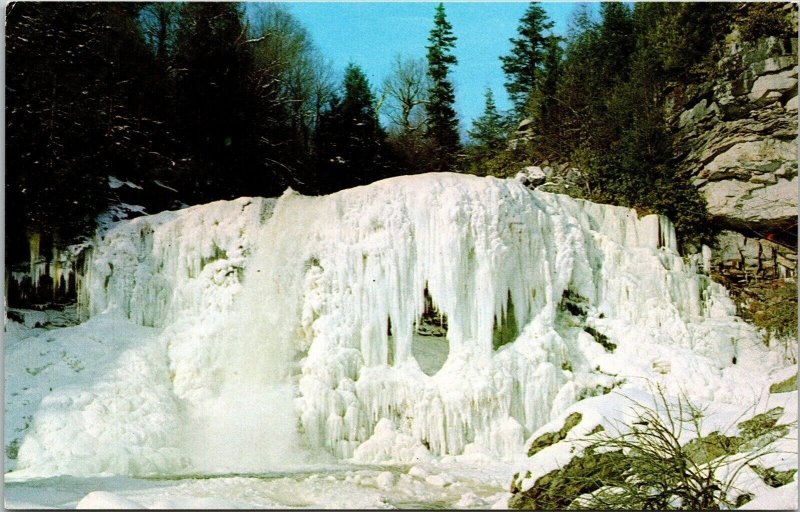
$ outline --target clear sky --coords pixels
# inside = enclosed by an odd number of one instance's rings
[[[349,3],[287,2],[290,11],[310,33],[316,46],[326,58],[331,60],[339,77],[347,64],[352,62],[361,66],[375,89],[391,71],[392,62],[396,54],[412,57],[425,57],[427,38],[433,23],[434,10],[437,2],[408,2],[400,3],[378,2]],[[489,86],[493,91],[499,108],[505,109],[510,107],[503,84],[505,79],[498,56],[510,53],[509,38],[517,35],[516,28],[529,3],[485,2],[445,2],[445,9],[457,40],[454,53],[459,60],[451,75],[456,91],[456,109],[460,119],[462,133],[469,129],[473,119],[482,114],[484,103],[484,89]],[[555,22],[554,32],[563,36],[576,3],[542,3],[549,17]]]

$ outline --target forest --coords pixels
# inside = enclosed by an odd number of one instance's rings
[[[682,246],[710,242],[714,228],[707,223],[703,197],[671,164],[682,149],[673,145],[663,114],[666,88],[713,73],[714,47],[732,17],[745,11],[744,39],[793,33],[776,4],[688,3],[602,3],[597,14],[586,8],[575,11],[567,37],[556,36],[542,7],[532,2],[511,38],[512,52],[499,57],[513,109],[499,112],[490,89],[486,91],[486,108],[462,140],[459,129],[471,120],[457,119],[450,70],[458,64],[453,52],[459,29],[450,25],[444,4],[433,9],[425,60],[395,57],[392,74],[381,83],[370,83],[357,63],[336,71],[315,47],[311,35],[282,4],[264,4],[249,14],[241,3],[18,3],[7,4],[6,160],[6,262],[26,262],[30,233],[40,233],[43,243],[64,246],[91,237],[99,214],[122,200],[143,206],[148,213],[239,196],[276,196],[288,187],[305,194],[324,194],[397,175],[439,170],[511,177],[524,166],[543,161],[570,162],[583,170],[586,185],[568,194],[668,215],[676,224]],[[109,176],[136,186],[123,189],[136,195],[120,199],[120,188],[109,188]],[[522,141],[514,133],[523,120],[533,127]]]

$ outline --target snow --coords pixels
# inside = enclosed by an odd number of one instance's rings
[[[474,470],[477,476],[454,473],[452,478],[457,481],[444,487],[432,485],[423,480],[413,479],[402,473],[400,468],[391,466],[376,469],[365,467],[341,466],[337,468],[309,466],[306,471],[247,475],[187,478],[136,479],[116,476],[75,478],[66,476],[24,481],[7,480],[5,496],[7,508],[74,508],[83,500],[97,501],[97,492],[105,493],[101,497],[136,503],[140,508],[193,509],[315,508],[354,509],[424,508],[431,503],[447,508],[459,501],[466,494],[473,494],[474,506],[487,506],[496,502],[499,494],[485,471]],[[440,467],[436,471],[445,472],[447,467]],[[102,509],[112,506],[103,504]]]
[[[526,467],[526,441],[577,409],[586,415],[574,435],[617,416],[622,403],[612,394],[579,401],[603,387],[620,386],[634,397],[652,381],[674,395],[685,390],[692,398],[735,406],[745,391],[758,396],[772,371],[786,366],[781,357],[763,347],[754,329],[734,316],[734,307],[723,288],[677,254],[674,228],[665,218],[527,189],[517,181],[448,174],[431,174],[396,178],[322,197],[305,197],[289,190],[278,199],[240,198],[108,224],[94,242],[79,276],[79,313],[85,324],[46,332],[14,324],[7,332],[7,431],[19,432],[20,446],[12,481],[59,476],[216,474],[275,472],[341,460],[384,467],[344,477],[339,470],[327,475],[338,483],[347,479],[350,496],[316,495],[345,506],[386,507],[379,491],[388,489],[404,503],[441,501],[458,506],[502,507],[513,469]],[[425,289],[448,325],[446,340],[420,335],[416,328],[425,309]],[[493,347],[493,329],[509,315],[511,298],[518,336],[503,346]],[[567,460],[561,444],[540,451],[544,469]],[[578,302],[583,314],[570,314],[561,303],[565,295]],[[605,335],[617,347],[609,353],[588,330]],[[160,503],[134,494],[118,495],[147,507]],[[230,499],[237,506],[267,506],[268,501]],[[27,393],[26,405],[8,400],[8,392]],[[300,479],[292,492],[309,495],[309,482]],[[49,366],[30,376],[23,361]],[[321,501],[299,504],[269,500],[272,505],[313,506]],[[373,489],[362,496],[356,477]],[[405,463],[412,469],[384,474]]]
[[[103,315],[77,326],[35,334],[5,348],[10,363],[5,370],[8,379],[6,409],[6,432],[25,433],[16,460],[21,475],[57,475],[138,474],[179,468],[185,456],[175,448],[175,438],[181,427],[177,413],[178,404],[168,389],[168,378],[164,346],[154,340],[152,329],[131,324],[113,315]],[[28,472],[24,469],[28,460],[38,460],[39,468]],[[44,374],[48,388],[33,383],[41,381],[40,374]]]
[[[94,491],[85,496],[77,505],[75,509],[142,509],[141,504],[135,502],[121,497],[109,492],[101,491]]]
[[[141,190],[142,187],[133,183],[129,181],[124,181],[120,180],[114,176],[110,175],[109,174],[108,179],[109,188],[113,189],[117,189],[123,187],[121,186],[126,186],[135,189]]]
[[[146,207],[139,205],[135,205],[121,202],[110,205],[108,209],[100,214],[97,218],[98,231],[100,234],[104,233],[114,226],[117,222],[142,215],[146,215]]]
[[[798,506],[798,489],[797,478],[787,485],[776,488],[767,487],[753,500],[740,507],[741,510],[796,510]]]
[[[169,186],[158,180],[153,180],[153,183],[160,187],[177,193],[179,191]]]
[[[43,327],[48,321],[48,311],[27,310],[25,309],[7,308],[7,315],[15,316],[22,320],[22,324],[26,327],[30,328],[39,327]]]

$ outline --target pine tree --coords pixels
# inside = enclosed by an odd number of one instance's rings
[[[477,119],[473,121],[473,128],[468,132],[470,139],[470,144],[467,148],[467,171],[479,175],[485,175],[497,167],[503,165],[503,159],[491,162],[507,149],[507,136],[510,130],[509,119],[500,113],[497,109],[491,89],[487,88],[485,92],[485,106],[483,114]]]
[[[176,34],[174,63],[177,74],[176,92],[177,128],[190,161],[185,171],[185,188],[196,193],[192,200],[200,202],[235,197],[252,190],[253,180],[260,186],[262,176],[252,176],[251,170],[258,165],[257,134],[253,129],[252,101],[248,94],[248,76],[252,63],[249,47],[242,44],[246,37],[241,4],[218,2],[188,2],[181,5]]]
[[[609,82],[627,79],[630,67],[630,62],[636,43],[632,12],[625,4],[618,2],[601,3],[601,22],[599,27],[600,55],[598,56],[601,63],[601,70]]]
[[[485,106],[483,114],[473,122],[473,127],[468,133],[473,143],[484,151],[489,152],[495,152],[503,148],[505,144],[508,125],[505,121],[504,117],[498,112],[491,89],[487,88],[485,92]]]
[[[543,33],[553,27],[553,22],[549,21],[543,8],[537,3],[533,1],[522,17],[518,29],[519,37],[510,39],[512,46],[511,55],[501,56],[502,68],[507,77],[506,88],[515,107],[515,112],[519,118],[526,114],[525,107],[531,95],[536,89],[541,79],[541,70],[545,56],[547,44],[547,38]]]
[[[157,130],[153,111],[154,95],[147,83],[153,72],[153,60],[136,25],[140,7],[131,3],[87,4],[21,3],[9,4],[7,26],[7,164],[9,170],[6,183],[8,222],[15,252],[23,244],[26,233],[40,233],[62,244],[70,243],[80,236],[90,236],[95,227],[95,216],[107,206],[109,198],[108,178],[110,174],[137,182],[153,167],[154,134]]]
[[[552,122],[552,118],[557,106],[556,100],[560,76],[563,51],[560,45],[561,41],[560,37],[551,34],[547,39],[546,50],[543,67],[542,79],[540,88],[542,97],[542,103],[540,109],[540,117],[543,122]]]
[[[368,81],[360,67],[351,63],[346,69],[343,83],[344,95],[342,99],[333,101],[328,111],[322,115],[317,135],[318,139],[318,180],[321,192],[331,192],[341,189],[370,183],[386,176],[388,166],[385,141],[386,136],[378,121],[375,109],[375,100]]]
[[[451,24],[447,21],[444,7],[441,2],[436,8],[434,19],[434,26],[430,33],[428,40],[430,44],[427,48],[428,74],[431,80],[431,88],[429,94],[429,101],[426,107],[428,118],[428,125],[427,136],[433,145],[433,165],[435,170],[442,171],[453,169],[460,146],[457,117],[453,106],[455,101],[454,88],[448,77],[450,67],[457,64],[457,59],[451,52],[455,45],[456,38],[453,34]]]
[[[533,125],[535,141],[531,149],[538,158],[545,159],[557,158],[561,144],[556,141],[562,129],[561,108],[559,102],[559,87],[561,72],[563,51],[560,44],[562,39],[554,35],[549,35],[546,40],[546,48],[544,57],[540,82],[530,97],[527,109],[533,119]]]

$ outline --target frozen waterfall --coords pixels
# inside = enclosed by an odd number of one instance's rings
[[[734,317],[734,309],[724,290],[677,254],[674,230],[668,220],[654,215],[638,218],[635,211],[529,190],[516,181],[448,174],[430,174],[395,178],[322,197],[306,197],[288,190],[280,199],[240,198],[121,222],[96,241],[79,280],[81,313],[90,320],[113,318],[120,326],[136,324],[136,341],[91,380],[55,391],[43,400],[19,452],[19,468],[39,474],[159,473],[187,471],[249,470],[304,461],[304,450],[318,450],[362,462],[407,462],[439,455],[481,451],[505,458],[520,454],[529,435],[578,399],[607,391],[625,379],[642,377],[677,386],[684,371],[706,376],[711,394],[720,370],[734,363],[738,340],[754,337],[751,328]],[[696,356],[690,366],[669,362],[689,351]],[[135,329],[119,327],[121,338]]]

